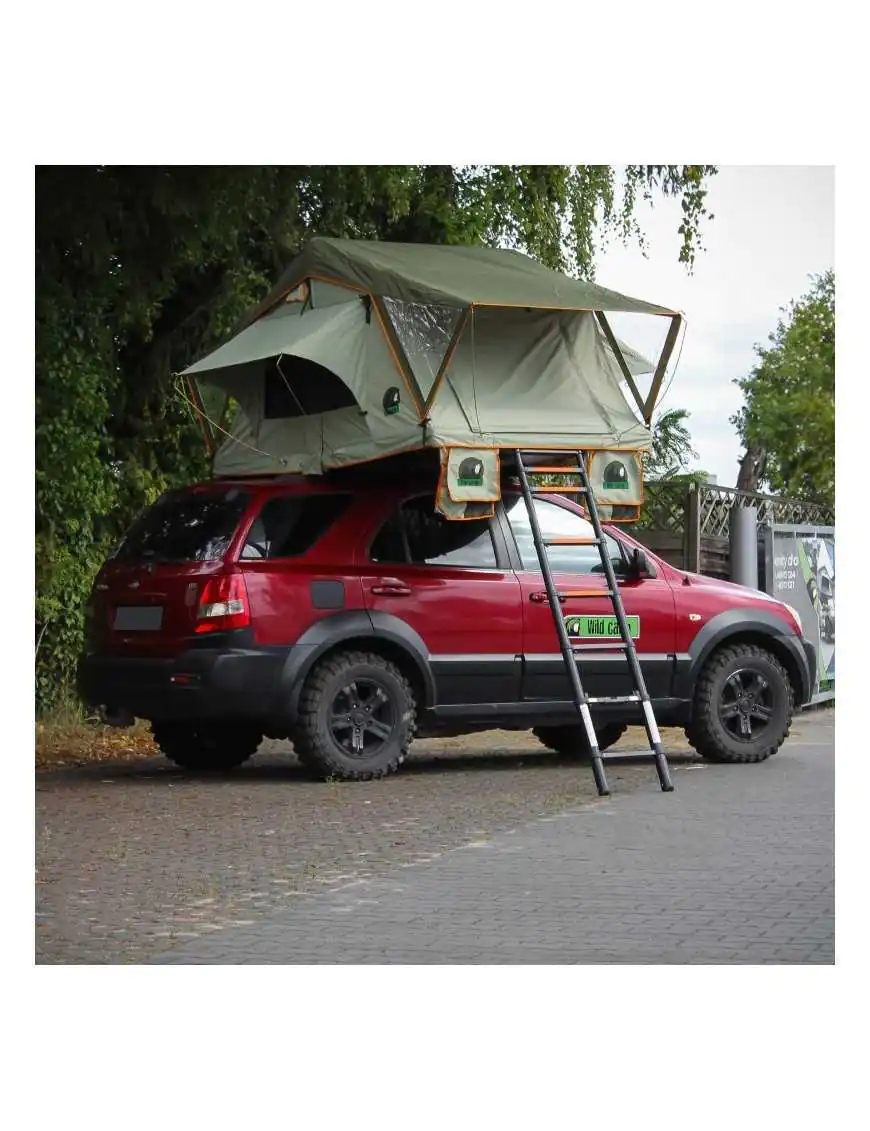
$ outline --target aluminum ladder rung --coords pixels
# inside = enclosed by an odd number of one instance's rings
[[[577,463],[578,449],[524,449],[517,451],[518,462],[522,462],[525,469],[530,470],[532,465],[525,463],[523,457],[533,457],[545,459],[560,458],[571,459],[575,461],[573,465],[560,467],[559,471],[580,472]]]
[[[575,467],[565,466],[536,466],[524,465],[525,472],[533,474],[552,474],[579,475],[579,469]]]
[[[640,695],[636,693],[631,695],[619,696],[589,697],[586,701],[590,704],[630,703],[639,703],[643,701]]]

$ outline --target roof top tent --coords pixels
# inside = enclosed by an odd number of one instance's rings
[[[183,372],[211,442],[218,440],[211,426],[229,397],[239,405],[232,424],[215,449],[214,475],[323,474],[404,453],[438,449],[446,482],[444,513],[451,517],[448,497],[463,504],[499,497],[499,450],[622,452],[628,465],[650,446],[650,420],[680,325],[679,313],[564,276],[519,253],[477,246],[419,245],[315,237],[305,247],[273,289],[230,340]],[[614,310],[670,319],[663,352],[655,367],[615,337],[606,318]],[[647,397],[642,397],[634,377],[653,372]],[[468,458],[483,464],[483,485],[469,463]],[[622,389],[623,380],[634,403],[633,408]]]

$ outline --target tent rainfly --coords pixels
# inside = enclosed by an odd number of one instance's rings
[[[681,324],[679,313],[564,276],[519,253],[482,247],[417,245],[315,237],[305,246],[276,286],[229,341],[184,371],[191,397],[207,424],[219,419],[229,397],[238,404],[230,428],[215,452],[214,471],[219,476],[293,472],[313,474],[423,448],[491,451],[508,448],[635,452],[649,449],[651,416]],[[653,370],[653,366],[614,337],[606,317],[614,310],[666,318],[671,323],[645,399],[633,378]],[[638,410],[637,415],[621,389],[624,380]]]

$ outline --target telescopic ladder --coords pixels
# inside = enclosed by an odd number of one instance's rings
[[[662,749],[661,739],[631,633],[629,629],[616,575],[608,551],[594,495],[590,485],[583,453],[579,451],[546,453],[519,450],[515,452],[519,479],[529,518],[533,538],[555,627],[568,676],[576,709],[582,720],[590,750],[592,770],[599,796],[610,793],[589,706],[620,702],[641,704],[646,732],[662,791],[673,790],[667,759]],[[557,591],[548,554],[548,545],[597,545],[607,585],[606,594],[610,599],[619,628],[622,643],[615,646],[624,651],[635,689],[633,695],[589,698],[584,691],[580,673],[584,648],[571,645],[560,601],[565,595]],[[534,506],[534,495],[542,491],[582,497],[594,532],[594,538],[544,540]],[[553,474],[580,476],[572,485],[537,488],[530,486],[528,475]],[[575,467],[525,462],[527,457],[534,460],[542,456],[547,459],[569,456],[577,462]],[[601,597],[602,589],[573,591],[573,597]]]

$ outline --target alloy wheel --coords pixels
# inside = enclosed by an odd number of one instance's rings
[[[354,758],[367,758],[376,755],[390,739],[396,726],[396,711],[389,693],[376,679],[359,677],[342,687],[330,705],[328,724],[333,739],[344,752]]]
[[[718,709],[719,718],[725,728],[736,738],[743,741],[756,741],[768,725],[774,714],[774,700],[772,684],[761,673],[750,668],[736,670],[727,678],[723,686]]]

